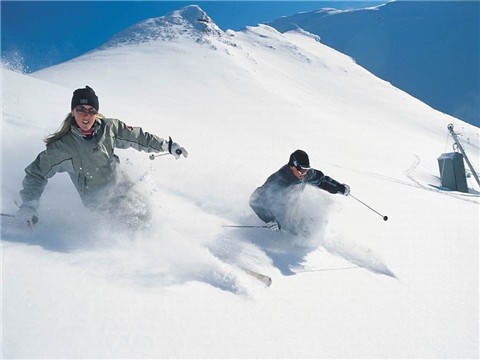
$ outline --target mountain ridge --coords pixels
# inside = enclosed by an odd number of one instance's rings
[[[480,36],[478,30],[480,26],[480,2],[415,2],[394,1],[375,7],[345,11],[336,11],[325,10],[306,12],[280,18],[268,23],[282,33],[299,27],[307,31],[320,36],[322,43],[350,56],[359,64],[376,75],[441,111],[462,119],[476,126],[480,126]]]

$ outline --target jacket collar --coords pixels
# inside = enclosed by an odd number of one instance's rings
[[[88,140],[95,136],[98,132],[100,128],[101,124],[101,120],[97,118],[94,123],[92,127],[93,132],[89,135],[87,135],[83,134],[81,129],[80,129],[76,123],[74,118],[72,118],[72,122],[71,131],[75,136]]]

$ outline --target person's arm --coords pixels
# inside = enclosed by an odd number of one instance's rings
[[[134,127],[128,126],[120,120],[112,119],[112,123],[115,133],[115,147],[124,149],[132,147],[133,148],[140,151],[151,152],[163,152],[167,151],[177,159],[182,155],[187,158],[188,152],[178,144],[172,141],[172,138],[164,139],[152,134],[143,131],[143,129],[139,127]]]
[[[276,220],[266,203],[265,195],[263,194],[264,190],[261,186],[254,191],[250,197],[250,203],[249,201],[250,206],[255,213],[260,219],[266,223]]]
[[[281,230],[280,224],[279,224],[267,205],[265,197],[262,193],[263,189],[261,187],[256,189],[252,195],[251,195],[249,204],[252,209],[259,218],[266,223],[267,228],[272,231],[276,232]]]
[[[72,158],[65,154],[61,154],[53,148],[49,147],[38,155],[36,159],[24,170],[26,174],[22,183],[23,188],[20,192],[20,196],[22,201],[20,208],[17,212],[16,217],[20,222],[25,223],[30,226],[38,221],[37,212],[40,198],[49,179],[57,173],[67,171],[74,172]]]
[[[316,186],[323,190],[327,191],[330,193],[335,194],[340,193],[347,196],[350,192],[349,185],[343,184],[332,178],[323,174],[320,170],[312,169],[312,174],[307,180],[309,184]]]

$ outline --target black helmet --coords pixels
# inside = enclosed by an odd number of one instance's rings
[[[309,169],[310,167],[309,159],[308,155],[305,151],[301,150],[297,150],[291,154],[290,157],[288,165],[293,166],[298,170],[305,169]]]

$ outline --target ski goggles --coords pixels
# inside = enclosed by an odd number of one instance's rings
[[[295,159],[294,158],[293,165],[297,170],[301,174],[303,175],[307,173],[307,171],[311,168],[309,167],[305,167],[299,164],[297,160]]]
[[[81,105],[78,106],[74,108],[78,113],[83,115],[83,114],[92,116],[98,114],[98,112],[96,109],[92,108],[90,108],[88,109]]]
[[[300,167],[296,167],[297,171],[302,175],[305,175],[308,171],[311,168],[305,168],[298,166]]]

